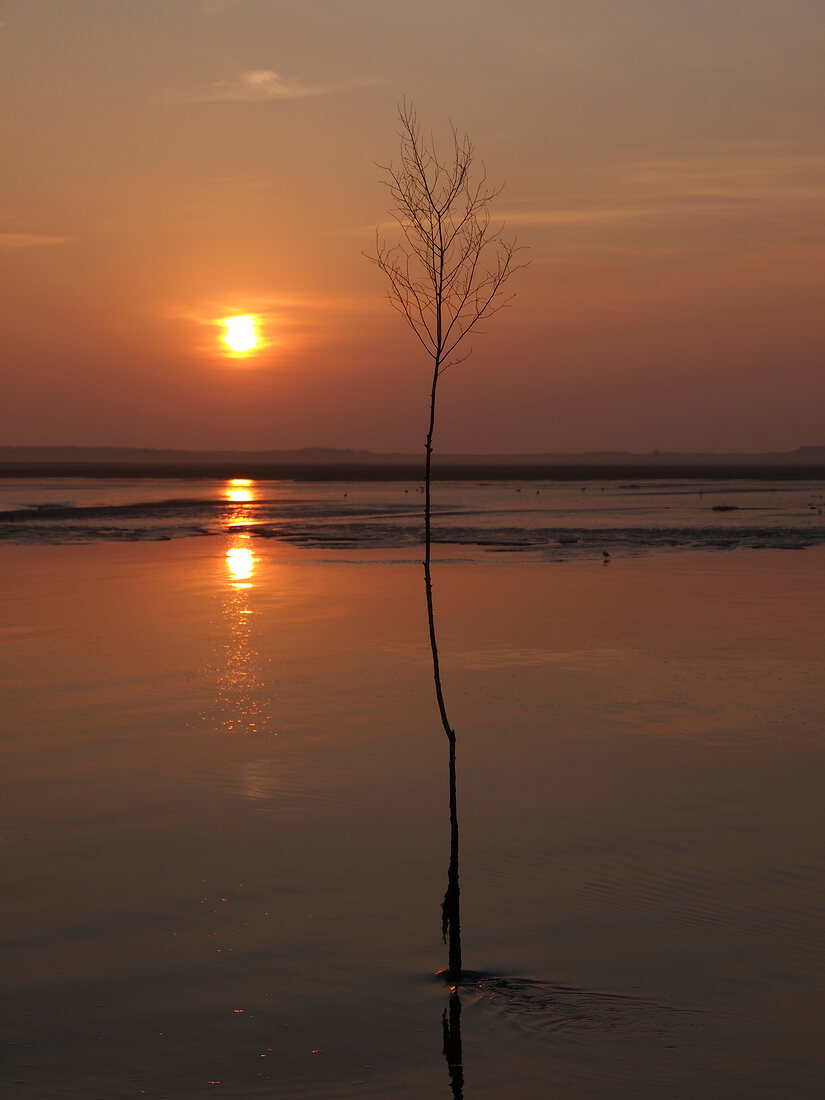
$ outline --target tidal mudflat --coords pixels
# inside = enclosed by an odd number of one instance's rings
[[[17,1098],[394,1097],[812,1097],[822,1095],[825,951],[823,765],[825,761],[825,550],[683,550],[556,561],[454,545],[442,548],[433,575],[444,686],[457,734],[465,965],[474,971],[460,991],[463,1082],[450,1072],[443,1050],[448,990],[433,976],[445,963],[439,920],[448,857],[446,750],[432,695],[421,563],[408,547],[326,550],[231,531],[168,542],[90,541],[80,545],[3,545],[3,637],[4,1095]]]

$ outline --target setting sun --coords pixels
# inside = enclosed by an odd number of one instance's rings
[[[249,315],[229,318],[225,319],[226,330],[224,341],[233,352],[244,352],[251,351],[258,343],[258,336],[256,330],[254,317]]]

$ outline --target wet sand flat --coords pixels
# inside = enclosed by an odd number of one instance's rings
[[[454,1097],[442,1046],[447,990],[432,976],[445,962],[439,918],[448,860],[446,750],[432,693],[421,565],[409,551],[320,552],[255,539],[241,548],[231,536],[166,543],[2,547],[3,595],[3,1095],[18,1097]],[[435,599],[445,693],[458,740],[465,964],[476,972],[461,991],[464,1097],[821,1096],[825,953],[823,764],[825,760],[825,551],[806,551],[740,550],[556,563],[485,557],[463,548],[435,565]]]

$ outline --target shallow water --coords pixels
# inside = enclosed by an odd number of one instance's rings
[[[495,553],[517,553],[543,560],[565,560],[678,549],[795,548],[825,544],[825,484],[821,481],[766,481],[754,480],[653,480],[630,484],[614,482],[439,482],[434,497],[433,539],[439,544]],[[108,540],[159,540],[247,531],[249,535],[312,548],[407,549],[417,552],[423,536],[421,484],[396,482],[324,483],[133,479],[7,479],[0,482],[0,541],[51,544]]]
[[[0,547],[4,578],[3,751],[4,1094],[15,1097],[455,1097],[442,1045],[448,990],[434,975],[446,960],[439,927],[448,856],[446,750],[432,696],[421,565],[407,552],[301,549],[233,531],[210,539]],[[464,1097],[821,1096],[825,1069],[820,1039],[825,1022],[822,788],[825,632],[825,551],[734,550],[550,563],[463,549],[437,563],[434,580],[446,697],[458,736],[465,964],[474,969],[460,992]]]

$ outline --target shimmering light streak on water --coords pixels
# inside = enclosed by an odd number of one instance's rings
[[[258,561],[245,540],[230,545],[225,554],[226,586],[221,608],[222,630],[216,657],[215,674],[216,695],[212,708],[203,716],[206,721],[230,734],[276,733],[272,721],[271,674],[267,660],[256,648],[255,627],[256,610],[250,605],[254,594],[253,578]],[[245,534],[240,540],[249,539]]]

